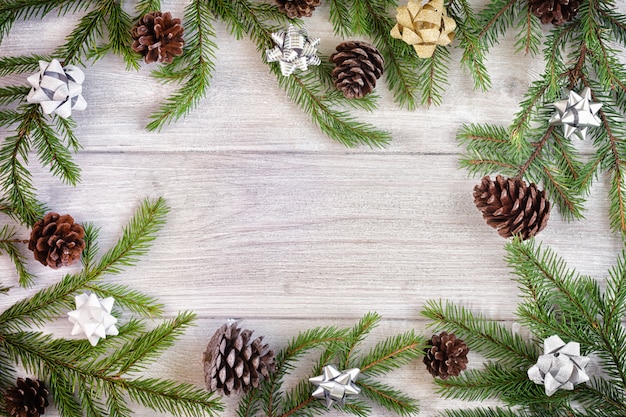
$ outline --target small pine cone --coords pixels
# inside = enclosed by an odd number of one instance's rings
[[[465,370],[468,362],[467,355],[469,349],[462,339],[457,339],[455,335],[443,332],[439,335],[433,335],[429,342],[430,348],[425,349],[426,354],[423,361],[431,375],[445,379],[451,376],[458,376],[461,371]]]
[[[239,329],[236,323],[222,325],[213,336],[208,344],[207,349],[204,353],[204,361],[205,383],[209,391],[222,390],[224,394],[228,396],[232,393],[238,393],[241,389],[245,392],[252,388],[257,388],[262,380],[268,377],[275,369],[274,352],[268,348],[268,344],[262,344],[263,337],[259,337],[250,342],[253,331]]]
[[[74,223],[74,219],[69,214],[65,215],[60,215],[54,212],[51,212],[45,215],[43,219],[36,222],[32,229],[28,248],[34,252],[34,258],[44,265],[55,269],[64,266],[68,266],[73,264],[79,260],[82,252],[85,247],[84,237],[85,233],[83,228],[80,224]]]
[[[507,238],[517,234],[524,240],[534,236],[546,227],[550,212],[550,202],[546,199],[544,191],[538,189],[534,183],[528,185],[523,180],[512,178],[506,179],[499,174],[494,181],[487,176],[482,179],[480,184],[474,187],[474,201],[477,207],[481,212],[488,225],[494,227],[502,237]]]
[[[6,390],[5,397],[5,404],[8,415],[12,417],[38,417],[45,412],[45,409],[49,404],[47,397],[49,392],[45,387],[44,383],[38,380],[33,380],[29,378],[17,378],[17,387],[11,387]]]
[[[279,10],[282,12],[286,13],[289,18],[293,18],[310,17],[317,6],[319,6],[322,0],[275,0]]]
[[[132,36],[133,40],[132,49],[144,56],[145,62],[150,63],[158,61],[162,63],[171,63],[174,57],[182,55],[184,42],[183,35],[184,29],[181,25],[181,20],[177,18],[173,18],[169,12],[163,13],[158,11],[149,13],[142,17],[132,29]]]
[[[551,23],[555,25],[560,25],[572,20],[578,12],[580,5],[580,0],[528,0],[528,6],[531,12],[536,16],[540,18],[543,24],[547,24]]]
[[[337,51],[330,56],[330,60],[336,65],[332,72],[336,88],[343,92],[345,98],[360,98],[370,93],[375,87],[377,79],[382,75],[384,66],[384,61],[381,55],[377,49],[369,43],[357,41],[347,41],[340,44],[336,47]]]

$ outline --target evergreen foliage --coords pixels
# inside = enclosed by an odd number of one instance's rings
[[[326,408],[325,403],[311,396],[314,386],[308,382],[308,377],[289,389],[283,387],[285,377],[296,367],[295,362],[314,349],[320,351],[319,357],[309,376],[321,375],[323,366],[334,364],[338,369],[359,368],[361,372],[355,384],[361,388],[360,397],[349,397],[344,407],[336,404],[334,408],[342,412],[362,416],[371,415],[371,406],[361,398],[366,398],[390,411],[403,416],[416,415],[419,409],[417,401],[392,386],[379,382],[374,378],[384,375],[416,358],[423,356],[425,340],[411,331],[391,337],[378,343],[367,352],[361,353],[360,345],[381,320],[380,316],[374,313],[368,313],[352,328],[320,327],[301,332],[289,342],[288,346],[276,354],[276,372],[256,389],[250,391],[240,400],[237,416],[242,417],[264,416],[271,417],[286,417],[292,415],[310,416],[324,412]]]
[[[511,125],[507,128],[488,124],[465,125],[459,132],[458,139],[466,149],[460,163],[473,174],[481,176],[499,173],[511,177],[526,178],[529,182],[542,183],[550,199],[566,219],[579,219],[583,217],[583,205],[593,183],[604,171],[611,176],[609,197],[610,201],[610,219],[612,228],[626,233],[626,178],[623,167],[626,150],[623,145],[626,135],[623,121],[626,114],[626,68],[619,57],[624,55],[626,44],[625,29],[626,15],[618,12],[613,1],[590,1],[582,3],[578,15],[574,20],[552,28],[547,36],[542,37],[538,19],[531,15],[525,2],[518,0],[493,0],[479,13],[477,25],[483,29],[476,35],[483,52],[488,51],[510,27],[516,29],[518,50],[533,54],[537,54],[542,41],[545,70],[530,86]],[[603,125],[589,130],[588,139],[595,146],[595,152],[590,158],[584,158],[574,140],[564,137],[560,126],[550,126],[549,119],[555,111],[551,104],[567,95],[569,89],[579,92],[586,87],[591,88],[593,100],[604,105],[598,114]]]
[[[302,26],[304,21],[297,19],[291,20],[273,5],[255,1],[192,0],[185,10],[184,20],[186,44],[183,55],[168,66],[160,67],[152,73],[158,80],[179,85],[178,90],[163,103],[158,111],[153,114],[147,126],[148,130],[158,130],[191,112],[208,90],[214,65],[216,45],[214,41],[213,20],[218,19],[224,21],[238,39],[246,35],[257,45],[260,54],[273,45],[269,35],[273,32],[283,29],[291,22]],[[419,59],[409,45],[390,37],[389,33],[395,22],[390,12],[398,6],[397,0],[351,0],[347,1],[329,1],[330,17],[338,37],[363,36],[370,37],[385,59],[385,70],[387,83],[399,105],[412,110],[419,104],[440,104],[446,84],[450,53],[447,48],[439,48],[432,59]],[[130,48],[130,30],[134,21],[145,13],[159,9],[161,5],[159,0],[138,0],[136,4],[137,15],[134,20],[122,9],[118,0],[93,0],[80,2],[75,0],[9,0],[0,6],[0,16],[6,18],[0,26],[0,39],[8,33],[16,20],[41,17],[53,11],[62,14],[88,11],[68,36],[65,44],[57,48],[52,55],[59,58],[65,63],[82,63],[100,58],[110,52],[122,56],[128,68],[138,68],[137,56]],[[357,107],[372,110],[376,107],[374,96],[356,100],[344,99],[333,87],[327,57],[321,57],[326,63],[319,68],[284,79],[278,70],[278,64],[270,64],[270,70],[278,79],[278,84],[328,136],[350,147],[363,144],[373,147],[383,146],[391,140],[390,134],[366,123],[357,120],[345,109]],[[489,87],[489,80],[483,62],[483,47],[477,42],[476,18],[467,0],[454,0],[450,5],[450,15],[460,23],[458,36],[463,53],[462,63],[469,69],[477,87],[484,89]],[[39,57],[8,57],[4,66],[0,59],[0,73],[34,71]],[[9,99],[0,94],[0,103]]]
[[[453,332],[464,339],[470,348],[485,357],[488,361],[481,367],[475,366],[457,377],[436,381],[440,392],[444,397],[472,401],[493,398],[501,400],[507,407],[485,407],[461,410],[448,410],[440,414],[450,417],[504,417],[517,416],[534,417],[557,416],[595,417],[599,416],[614,417],[626,415],[626,332],[622,324],[626,314],[626,251],[623,251],[616,264],[610,271],[605,283],[574,271],[556,254],[531,240],[525,241],[515,239],[506,245],[506,260],[513,271],[522,293],[516,313],[520,323],[529,330],[530,336],[522,336],[494,320],[489,319],[466,308],[446,302],[430,302],[422,313],[437,326]],[[560,390],[551,396],[546,395],[542,386],[534,383],[527,377],[527,371],[543,352],[543,340],[557,334],[561,339],[580,343],[582,355],[591,356],[599,368],[591,377],[589,382],[575,386],[573,391]]]
[[[132,412],[129,401],[157,411],[179,416],[213,416],[223,408],[220,401],[204,390],[189,384],[161,378],[137,377],[137,373],[143,371],[191,325],[195,315],[189,312],[183,312],[151,329],[147,328],[146,318],[160,318],[162,309],[155,299],[122,285],[103,282],[104,275],[121,273],[124,267],[134,265],[141,256],[145,255],[165,219],[168,209],[164,200],[145,200],[124,230],[118,242],[97,261],[98,247],[96,243],[98,229],[91,225],[85,226],[87,246],[83,255],[83,270],[77,273],[65,275],[58,283],[38,291],[30,297],[17,302],[0,313],[0,388],[5,389],[14,384],[18,365],[45,382],[50,389],[53,401],[61,416],[130,416]],[[112,313],[123,323],[119,328],[119,335],[102,340],[94,347],[86,340],[58,338],[34,328],[42,326],[74,309],[74,296],[86,290],[103,297],[116,297],[116,307]],[[5,244],[11,244],[12,235],[10,229],[2,228],[0,245],[7,252]],[[124,310],[137,314],[140,319],[126,314],[120,319]]]

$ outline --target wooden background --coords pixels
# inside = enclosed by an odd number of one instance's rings
[[[101,249],[110,247],[143,198],[164,196],[173,210],[148,257],[119,276],[108,277],[159,298],[165,304],[168,317],[188,308],[198,313],[197,324],[147,372],[203,385],[201,355],[212,333],[229,318],[238,318],[278,349],[301,330],[324,324],[351,326],[369,310],[385,316],[371,342],[411,329],[429,336],[433,333],[419,313],[428,299],[451,299],[513,326],[518,291],[503,260],[505,240],[485,224],[472,202],[472,188],[478,181],[459,168],[456,133],[464,122],[509,124],[530,82],[543,70],[541,59],[515,54],[513,33],[492,49],[487,64],[494,84],[491,92],[474,92],[469,74],[459,66],[461,51],[453,48],[449,85],[442,106],[410,112],[396,107],[382,79],[377,89],[382,98],[378,111],[356,115],[393,133],[393,142],[384,149],[348,149],[324,136],[286,96],[248,40],[236,41],[219,21],[216,26],[219,49],[210,91],[194,113],[156,134],[143,129],[150,115],[173,89],[150,78],[151,66],[144,65],[139,72],[126,72],[120,58],[109,56],[84,69],[87,110],[75,114],[77,136],[84,148],[74,157],[82,169],[82,182],[76,187],[64,185],[37,164],[36,155],[31,155],[31,166],[40,199],[56,211],[72,214],[79,222],[90,221],[101,227]],[[620,238],[608,229],[607,177],[601,177],[589,195],[585,221],[566,223],[555,210],[546,229],[538,237],[584,274],[603,279],[623,247]],[[0,47],[0,56],[51,52],[71,30],[80,16],[50,17],[18,22]],[[418,360],[386,379],[421,401],[421,416],[434,416],[436,411],[456,404],[437,397],[431,377]],[[311,34],[322,38],[320,50],[328,55],[341,40],[333,36],[328,7],[323,4],[307,22]],[[59,279],[65,271],[53,271],[31,261],[31,269],[39,278],[33,290],[14,289],[0,301],[4,307]],[[0,259],[3,284],[16,285],[16,275],[5,257]],[[186,1],[164,1],[163,10],[180,17]],[[70,324],[62,320],[46,329],[58,336],[69,336]],[[225,417],[235,416],[236,399],[227,399]],[[25,82],[25,75],[3,79],[3,84]],[[470,354],[471,366],[480,366],[480,357]],[[374,408],[374,416],[390,415],[385,410]],[[137,415],[153,415],[148,411],[138,409]],[[626,1],[619,0],[619,8],[625,11]],[[20,235],[27,239],[28,230],[20,229]]]

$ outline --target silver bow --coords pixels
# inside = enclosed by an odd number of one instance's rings
[[[557,101],[553,104],[557,111],[548,122],[552,125],[563,124],[563,134],[567,138],[574,134],[584,141],[588,128],[601,125],[601,121],[597,114],[602,106],[602,103],[591,102],[591,90],[587,87],[583,89],[580,95],[573,91],[570,91],[567,99]]]
[[[307,33],[306,29],[297,29],[293,25],[289,25],[287,32],[284,31],[272,33],[271,36],[276,45],[273,49],[266,50],[266,57],[268,62],[274,62],[279,61],[282,75],[288,76],[295,72],[296,69],[307,70],[309,65],[318,65],[321,63],[320,59],[317,55],[317,46],[320,42],[320,38],[310,38]]]
[[[27,97],[28,103],[39,103],[45,114],[55,113],[64,118],[71,116],[71,110],[84,110],[87,104],[82,95],[82,84],[84,80],[84,74],[78,67],[71,65],[63,67],[57,59],[53,59],[51,62],[39,61],[40,71],[27,78],[28,82],[32,87]]]
[[[573,390],[574,385],[588,381],[589,378],[584,369],[589,361],[588,357],[580,356],[580,347],[579,343],[569,341],[566,345],[559,336],[554,335],[548,338],[544,341],[544,354],[539,357],[536,365],[532,366],[527,372],[530,379],[537,384],[544,384],[546,395],[550,396],[559,389]]]
[[[68,319],[74,326],[71,333],[72,335],[85,334],[92,346],[96,345],[100,338],[106,338],[107,335],[117,335],[118,331],[115,326],[117,319],[110,314],[114,303],[114,298],[112,297],[101,299],[94,294],[84,293],[75,297],[76,309],[68,313]]]
[[[352,395],[358,395],[361,389],[354,384],[360,372],[359,368],[353,368],[339,372],[333,365],[328,365],[323,368],[323,374],[315,377],[309,378],[310,382],[318,387],[312,394],[313,397],[325,400],[327,408],[330,408],[337,402],[344,406],[346,397]]]

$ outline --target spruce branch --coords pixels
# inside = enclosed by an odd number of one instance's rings
[[[28,154],[33,147],[36,152],[41,164],[49,167],[51,173],[65,183],[76,185],[80,179],[80,169],[72,159],[72,151],[76,151],[80,146],[73,132],[75,125],[71,120],[66,120],[56,116],[48,119],[43,113],[39,105],[23,103],[17,107],[17,111],[7,110],[0,113],[0,123],[9,126],[15,126],[15,135],[6,137],[4,141],[0,146],[0,181],[3,186],[5,195],[20,220],[28,225],[32,225],[43,216],[44,206],[37,200],[35,187],[32,183],[32,177],[28,169]]]
[[[432,56],[428,59],[424,60],[418,74],[418,82],[421,87],[422,93],[421,100],[421,104],[429,106],[441,104],[444,89],[447,84],[447,71],[450,58],[450,53],[448,48],[436,48]]]
[[[122,9],[121,2],[113,0],[107,3],[105,12],[108,17],[106,21],[106,26],[108,33],[109,42],[103,49],[109,49],[115,54],[122,56],[127,67],[127,70],[134,69],[139,69],[137,56],[132,49],[128,40],[130,39],[133,22],[129,14]]]
[[[411,47],[402,41],[391,38],[390,32],[396,21],[388,15],[387,10],[396,5],[396,1],[382,0],[369,1],[365,0],[353,0],[351,6],[350,28],[349,35],[368,35],[372,37],[375,45],[382,55],[385,62],[385,75],[389,89],[393,92],[395,101],[402,107],[413,110],[417,107],[417,98],[419,89],[423,93],[422,104],[432,102],[425,97],[427,90],[423,85],[417,73],[424,69],[426,61],[422,60],[416,55]],[[341,17],[341,10],[333,13]],[[340,29],[340,33],[346,31]]]
[[[142,203],[133,217],[127,226],[123,228],[123,233],[116,245],[104,254],[94,269],[88,272],[92,275],[96,275],[104,272],[116,274],[122,272],[123,267],[136,265],[139,257],[146,255],[152,241],[156,238],[156,234],[165,222],[165,217],[169,211],[165,201],[162,197],[154,200],[147,199]]]
[[[289,342],[287,346],[276,354],[276,371],[257,389],[249,391],[240,401],[237,413],[239,417],[250,417],[263,415],[268,417],[309,416],[315,415],[325,410],[324,404],[311,396],[314,387],[308,382],[308,378],[298,382],[292,389],[282,390],[283,380],[295,367],[295,362],[314,349],[321,352],[310,376],[321,374],[324,366],[335,363],[340,366],[359,367],[362,373],[356,384],[361,386],[363,396],[395,413],[403,416],[416,415],[418,411],[418,402],[397,389],[372,379],[373,377],[383,375],[417,357],[423,355],[424,340],[410,332],[392,337],[378,344],[365,355],[360,354],[360,346],[370,332],[380,322],[381,317],[374,313],[368,313],[352,328],[319,327],[301,332]],[[337,411],[364,417],[370,414],[371,406],[359,399],[348,398],[345,404],[336,406]]]
[[[91,0],[4,0],[0,6],[0,44],[5,36],[8,35],[14,22],[19,19],[28,19],[36,17],[43,17],[55,9],[61,15],[68,13],[75,13],[90,6]]]
[[[0,57],[0,77],[2,77],[13,74],[19,74],[27,72],[36,72],[39,68],[39,60],[50,61],[52,57],[40,55],[31,55],[29,56],[12,56]]]
[[[26,260],[20,251],[17,245],[27,243],[27,241],[23,241],[15,238],[16,235],[15,228],[8,225],[5,225],[0,228],[0,253],[7,254],[13,263],[14,263],[19,280],[19,284],[24,287],[32,285],[34,281],[35,276],[26,269]]]
[[[31,179],[32,177],[26,166],[28,162],[28,153],[32,147],[30,137],[40,124],[42,115],[38,105],[23,105],[18,108],[20,119],[16,135],[7,137],[0,147],[0,178],[6,197],[22,221],[28,225],[33,225],[44,213],[44,206],[37,201]]]
[[[474,139],[488,137],[497,127],[487,125],[466,125],[457,137],[467,150],[460,162],[475,175],[488,175],[499,173],[543,184],[550,200],[567,220],[583,218],[583,204],[592,184],[602,172],[610,172],[610,222],[614,230],[626,233],[626,184],[622,167],[625,155],[623,143],[626,133],[622,122],[626,104],[626,69],[618,57],[623,53],[623,30],[626,17],[603,2],[594,0],[581,6],[578,19],[552,29],[545,39],[543,50],[546,66],[540,77],[531,84],[508,131],[497,130],[497,141]],[[598,115],[602,122],[601,126],[590,130],[589,137],[597,149],[594,155],[584,158],[571,139],[563,136],[558,126],[551,126],[548,122],[554,112],[552,104],[570,90],[579,91],[586,87],[591,87],[593,100],[604,104]],[[508,27],[515,24],[518,29],[517,45],[535,54],[538,41],[537,22],[523,2],[494,0],[480,13],[479,26],[485,27],[478,35],[487,50],[496,42]]]
[[[487,51],[494,45],[498,43],[500,38],[504,35],[507,29],[512,26],[516,19],[516,2],[519,0],[493,0],[481,11],[480,11],[477,18],[480,31],[477,35],[478,39],[484,44]]]
[[[484,45],[480,42],[476,32],[478,27],[476,16],[471,6],[467,0],[451,0],[448,6],[448,12],[450,17],[454,19],[457,25],[455,38],[459,40],[459,46],[463,51],[461,62],[469,71],[474,81],[474,88],[484,91],[488,90],[491,86],[491,81],[484,62],[485,58],[485,50]]]
[[[345,111],[336,109],[333,104],[326,96],[328,90],[323,81],[314,76],[314,72],[297,73],[287,77],[282,76],[277,63],[270,63],[270,71],[277,77],[279,86],[284,89],[290,99],[300,106],[311,118],[325,134],[348,147],[352,147],[363,144],[373,147],[380,147],[389,142],[391,138],[389,133],[375,128],[369,124],[357,121]],[[275,26],[272,19],[276,17],[276,9],[261,6],[246,0],[235,0],[227,2],[223,0],[209,0],[208,6],[215,16],[226,23],[234,36],[238,39],[246,35],[256,44],[259,51],[263,51],[272,47],[271,33],[278,31],[280,28]]]
[[[161,10],[161,0],[138,0],[135,9],[138,16],[133,20],[137,20],[141,17],[151,12],[157,11]]]
[[[517,48],[516,52],[522,51],[526,54],[534,55],[538,54],[542,36],[540,26],[540,21],[532,14],[528,5],[524,2],[519,2],[515,5],[518,9],[519,18],[516,27],[518,30],[516,36],[516,41],[515,45]]]
[[[29,90],[27,87],[19,86],[9,86],[0,88],[0,105],[7,105],[11,103],[17,101],[21,101],[28,94]]]
[[[528,357],[520,356],[516,349],[488,351],[492,342],[484,343],[485,334],[496,333],[492,329],[502,328],[499,323],[452,304],[430,302],[424,314],[434,320],[436,324],[462,334],[470,347],[483,354],[489,360],[479,369],[470,369],[457,377],[436,382],[445,397],[472,401],[493,398],[501,400],[507,408],[486,407],[470,410],[446,410],[442,415],[453,416],[473,416],[508,415],[512,412],[534,417],[543,416],[567,416],[586,417],[623,415],[626,410],[625,381],[626,363],[626,330],[622,325],[626,310],[623,303],[626,298],[626,250],[622,252],[615,265],[609,272],[606,285],[590,277],[576,273],[556,253],[530,240],[513,239],[506,247],[508,264],[513,271],[521,290],[521,300],[516,313],[520,321],[532,334],[527,338],[515,333],[514,338],[527,347]],[[531,381],[525,373],[536,361],[542,349],[543,339],[556,334],[564,340],[580,343],[581,355],[592,354],[598,358],[598,370],[589,382],[576,385],[572,391],[560,390],[549,396],[545,395],[543,387]]]
[[[523,411],[519,411],[515,410],[505,409],[497,407],[498,408],[478,408],[474,409],[452,410],[446,410],[442,413],[440,415],[448,417],[531,417],[531,415]],[[533,414],[532,417],[539,417]]]
[[[175,58],[173,63],[154,71],[153,75],[158,79],[164,82],[172,82],[178,84],[183,84],[181,88],[166,100],[159,110],[151,116],[152,121],[146,126],[149,131],[159,130],[168,124],[183,117],[195,108],[207,92],[214,67],[215,53],[217,46],[213,41],[215,34],[212,23],[213,17],[208,5],[202,0],[193,0],[185,9],[184,18],[186,42],[183,55]]]
[[[539,351],[536,346],[524,340],[517,334],[506,328],[502,324],[489,320],[480,314],[472,312],[464,307],[445,302],[429,301],[421,314],[433,321],[433,325],[448,329],[464,340],[474,350],[482,354],[487,358],[503,363],[522,363],[529,366],[535,361]]]
[[[148,200],[144,201],[124,230],[122,238],[96,264],[97,246],[91,241],[97,236],[97,228],[87,224],[87,252],[83,272],[65,276],[56,284],[38,291],[31,297],[15,303],[0,314],[0,381],[7,387],[15,377],[14,364],[20,364],[26,371],[43,379],[50,388],[55,403],[62,416],[81,416],[132,415],[128,400],[159,412],[169,413],[175,416],[215,416],[222,408],[220,401],[204,390],[189,384],[158,378],[134,378],[129,375],[145,369],[183,333],[196,316],[185,311],[147,331],[144,321],[130,317],[119,328],[119,335],[102,340],[97,346],[91,346],[87,340],[69,340],[55,337],[30,328],[43,325],[73,308],[72,297],[79,291],[91,290],[100,295],[120,297],[119,307],[146,315],[160,313],[160,307],[153,298],[123,286],[101,283],[101,277],[107,273],[120,273],[123,266],[133,265],[139,256],[144,254],[162,225],[168,209],[163,199]]]

